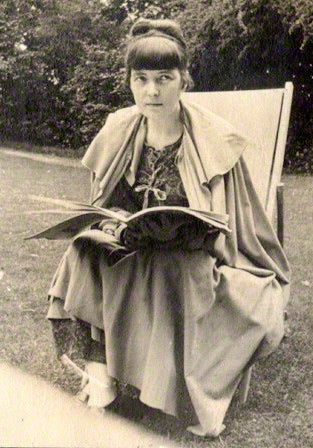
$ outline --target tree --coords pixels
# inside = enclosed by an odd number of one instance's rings
[[[191,60],[191,72],[198,90],[248,89],[253,88],[282,87],[286,80],[294,81],[295,89],[291,121],[290,137],[287,155],[287,165],[297,165],[298,170],[305,171],[313,170],[312,154],[312,125],[313,121],[311,103],[313,70],[311,57],[313,32],[312,9],[312,0],[304,0],[300,2],[296,0],[204,0],[197,2],[186,2],[184,7],[177,16],[189,41]]]
[[[3,0],[0,6],[0,51],[0,106],[5,113],[0,117],[0,132],[3,136],[49,144],[77,147],[87,144],[104,121],[107,114],[131,101],[130,93],[124,83],[123,58],[125,44],[130,26],[139,17],[161,18],[166,17],[173,18],[181,24],[190,50],[190,69],[197,90],[247,89],[252,88],[281,87],[286,80],[292,80],[295,86],[291,133],[288,152],[287,165],[296,164],[300,171],[313,170],[312,143],[312,111],[311,107],[312,65],[312,0],[86,0]]]

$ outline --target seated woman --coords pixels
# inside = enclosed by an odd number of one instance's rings
[[[129,249],[140,246],[140,236],[128,229],[122,231],[117,222],[108,219],[91,232],[95,237],[72,242],[61,261],[53,280],[49,295],[51,299],[48,317],[52,321],[59,354],[67,350],[62,344],[67,326],[74,319],[77,330],[76,335],[77,356],[85,359],[87,371],[107,385],[103,390],[90,382],[86,384],[83,392],[91,405],[106,406],[116,398],[115,380],[135,386],[139,391],[139,399],[147,405],[179,417],[187,405],[192,410],[189,430],[198,435],[218,436],[224,428],[223,419],[244,371],[252,359],[269,354],[277,347],[283,336],[283,313],[288,294],[289,270],[286,258],[253,188],[242,156],[249,144],[231,125],[206,109],[181,99],[181,94],[190,84],[186,46],[180,29],[176,23],[168,20],[139,20],[132,28],[125,59],[128,81],[136,104],[111,114],[87,151],[82,163],[92,172],[92,200],[94,204],[133,213],[145,207],[164,205],[177,205],[228,214],[232,234],[208,234],[205,241],[195,244],[190,233],[180,245],[142,247],[133,255],[114,266],[109,265],[99,242],[100,232],[115,232]]]

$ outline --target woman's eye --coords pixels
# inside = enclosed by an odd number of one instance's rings
[[[145,75],[141,74],[136,74],[138,75],[134,75],[133,79],[138,82],[138,81],[143,83],[144,81],[145,83],[146,79]]]
[[[171,80],[171,77],[168,75],[163,75],[158,79],[162,82],[165,82]]]
[[[145,82],[146,80],[147,79],[143,76],[139,76],[135,78],[136,81]]]

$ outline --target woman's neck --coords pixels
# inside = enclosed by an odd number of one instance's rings
[[[156,149],[161,149],[170,144],[174,143],[179,139],[183,132],[183,125],[179,114],[178,116],[170,120],[159,119],[157,120],[149,118],[147,120],[147,130],[146,141],[148,145],[152,146]]]

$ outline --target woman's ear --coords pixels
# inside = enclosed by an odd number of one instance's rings
[[[193,81],[190,75],[188,70],[185,70],[181,72],[182,84],[181,89],[182,87],[182,91],[185,91],[191,89],[193,86]]]
[[[184,93],[185,92],[188,86],[187,85],[186,81],[183,79],[182,78],[181,89]]]

